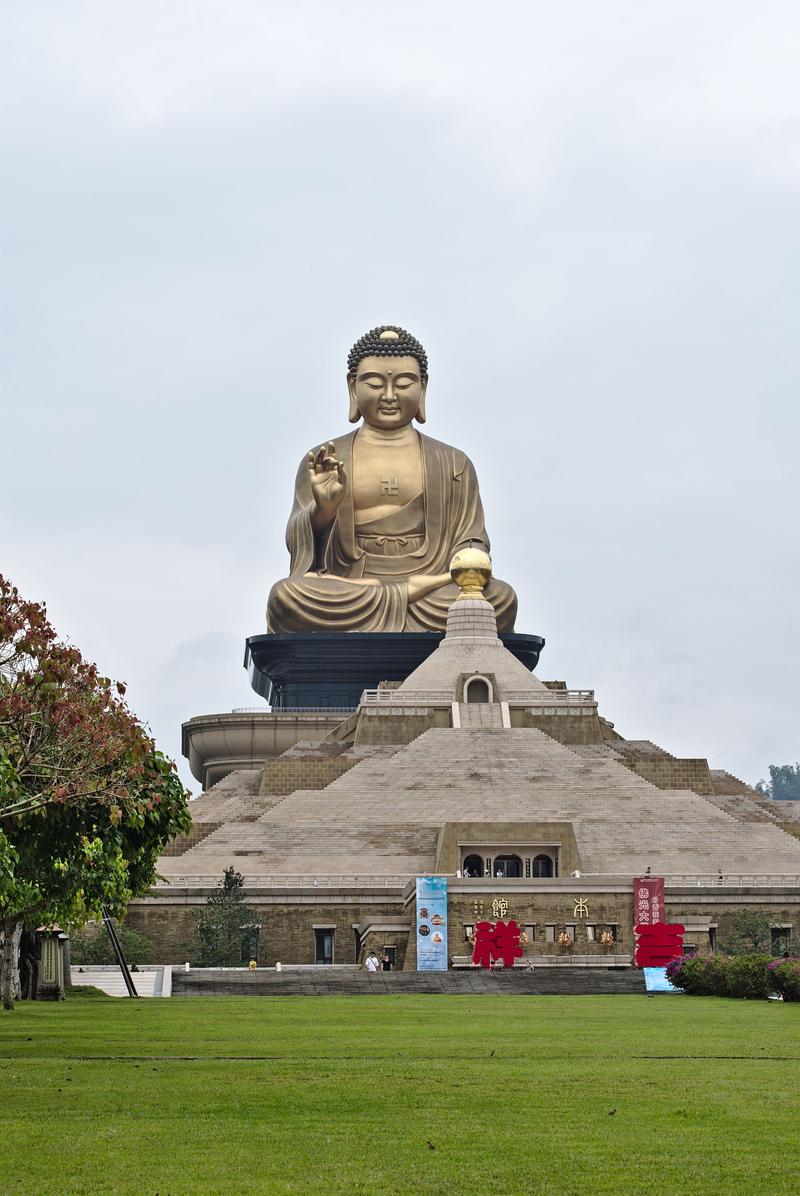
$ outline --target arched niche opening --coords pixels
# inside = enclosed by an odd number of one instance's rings
[[[532,878],[552,878],[554,873],[552,857],[543,853],[535,856],[532,862]]]
[[[482,877],[484,873],[484,861],[482,856],[475,854],[470,854],[464,858],[463,865],[463,873],[465,877],[468,876],[473,878]]]
[[[485,677],[477,676],[467,680],[465,687],[466,703],[479,703],[484,704],[491,703],[492,699],[491,687],[488,681]]]

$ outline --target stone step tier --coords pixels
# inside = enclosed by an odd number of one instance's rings
[[[365,996],[411,994],[450,995],[530,995],[549,996],[617,994],[645,994],[644,973],[634,968],[586,968],[549,966],[531,971],[516,969],[491,971],[487,969],[441,972],[408,972],[372,973],[320,966],[279,972],[264,968],[249,972],[238,969],[193,969],[188,972],[173,969],[172,996]]]
[[[431,729],[398,750],[396,745],[370,754],[324,788],[299,790],[281,798],[257,799],[258,782],[248,777],[249,793],[228,801],[270,800],[271,806],[260,814],[255,808],[225,824],[177,858],[164,857],[158,866],[165,876],[212,875],[232,864],[246,876],[311,874],[416,875],[434,869],[437,834],[444,822],[572,822],[584,873],[636,875],[649,866],[656,875],[710,874],[800,874],[800,842],[780,828],[774,817],[743,823],[751,808],[738,809],[744,798],[729,803],[691,791],[662,789],[603,751],[573,749],[536,729],[492,729]]]

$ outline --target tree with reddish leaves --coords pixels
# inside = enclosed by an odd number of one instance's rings
[[[188,798],[172,763],[157,751],[151,737],[124,701],[125,687],[106,678],[72,646],[59,640],[41,604],[25,601],[14,586],[0,575],[0,935],[3,941],[0,985],[3,1007],[10,1010],[19,991],[17,942],[24,923],[81,923],[99,914],[102,905],[121,915],[131,897],[145,893],[155,880],[157,859],[170,839],[189,828]]]

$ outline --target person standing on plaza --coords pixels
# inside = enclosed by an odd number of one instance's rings
[[[374,951],[371,951],[368,955],[365,962],[365,968],[367,972],[374,973],[378,971],[379,967],[379,961]]]

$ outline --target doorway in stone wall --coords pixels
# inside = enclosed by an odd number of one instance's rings
[[[522,860],[516,855],[502,855],[494,857],[493,868],[493,874],[496,877],[507,878],[518,878],[522,877]]]
[[[315,929],[315,961],[317,965],[331,965],[333,962],[334,948],[334,933],[332,929]]]
[[[535,878],[551,878],[554,874],[554,867],[552,857],[544,854],[540,854],[534,857],[532,864],[532,876]]]

